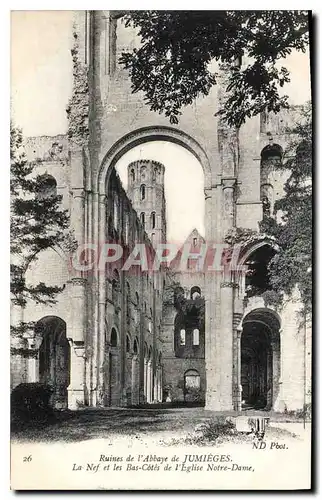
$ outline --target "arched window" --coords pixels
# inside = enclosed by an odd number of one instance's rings
[[[183,346],[186,344],[186,333],[185,329],[181,329],[180,332],[180,345]]]
[[[201,289],[197,286],[193,286],[195,287],[192,287],[190,292],[190,296],[192,300],[195,300],[201,297]]]
[[[192,370],[186,370],[184,377],[185,388],[186,390],[193,389],[199,389],[200,387],[200,376],[197,370],[190,369]]]
[[[131,344],[130,337],[128,334],[126,337],[126,352],[129,353],[130,353],[131,348]]]
[[[133,353],[136,355],[138,355],[139,348],[138,347],[138,342],[137,338],[134,339],[133,348]]]
[[[261,187],[261,199],[263,206],[263,215],[268,217],[271,216],[271,212],[273,208],[274,202],[273,198],[274,194],[273,186],[270,184],[262,184]]]
[[[146,187],[143,183],[140,187],[140,196],[141,200],[145,200],[146,194]]]
[[[36,194],[36,198],[40,200],[58,196],[57,195],[57,183],[54,177],[46,174],[39,177],[38,182]]]
[[[112,328],[110,340],[111,347],[117,347],[118,343],[118,339],[116,330],[113,328]]]
[[[134,168],[132,168],[130,174],[132,184],[135,180],[135,172]]]
[[[151,215],[151,229],[155,229],[156,225],[156,216],[155,212],[152,212]]]
[[[195,346],[199,346],[199,329],[194,329],[193,332],[193,345]]]
[[[277,144],[270,144],[263,148],[263,149],[261,153],[261,160],[263,161],[267,161],[269,160],[274,161],[280,163],[282,158],[283,152],[283,150],[281,146]]]
[[[145,229],[145,214],[143,211],[140,215],[140,219],[143,229]]]

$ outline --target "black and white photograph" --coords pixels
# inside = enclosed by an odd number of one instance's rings
[[[311,490],[312,355],[312,54],[313,16],[311,11],[283,10],[11,10],[10,237],[10,282],[11,302],[10,352],[11,490]]]

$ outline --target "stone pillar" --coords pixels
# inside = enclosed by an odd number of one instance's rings
[[[157,401],[161,403],[162,403],[162,397],[163,399],[162,390],[162,382],[163,384],[162,377],[162,366],[161,364],[158,368],[158,386]]]
[[[272,359],[271,365],[272,373],[271,404],[274,406],[275,401],[277,400],[282,383],[281,382],[280,359],[280,342],[276,340],[272,340],[271,344],[272,350],[272,355],[271,353]]]
[[[220,305],[217,309],[220,315],[220,324],[218,329],[215,333],[216,338],[215,347],[215,362],[217,365],[217,385],[215,399],[211,405],[211,409],[218,411],[233,410],[233,366],[234,362],[233,355],[233,322],[234,300],[234,289],[236,286],[230,269],[225,268],[222,274],[220,286]],[[235,222],[235,187],[236,183],[235,172],[235,158],[228,156],[234,154],[233,145],[227,149],[227,144],[223,140],[221,155],[223,173],[221,182],[222,188],[222,200],[221,211],[222,215],[221,226],[221,233],[223,240],[229,229],[233,229]]]
[[[235,411],[241,411],[242,392],[241,379],[241,340],[242,328],[240,324],[242,317],[242,313],[234,313],[233,316],[233,403]]]
[[[222,192],[223,196],[222,213],[222,233],[224,238],[228,230],[233,228],[235,224],[235,195],[236,177],[222,178]]]
[[[148,375],[148,363],[147,359],[144,359],[144,402],[147,402],[147,396],[148,392],[147,387],[148,387],[147,383]]]
[[[152,376],[152,362],[150,359],[147,364],[147,403],[149,403],[149,405],[152,401],[153,383]]]
[[[233,289],[235,285],[232,281],[223,281],[221,284],[221,317],[220,340],[220,384],[218,396],[218,400],[216,402],[216,410],[228,411],[233,409]]]
[[[68,408],[74,410],[78,409],[79,407],[84,405],[85,402],[84,397],[84,375],[85,355],[84,344],[78,341],[74,341],[68,338],[70,346],[70,384],[68,388]]]
[[[97,384],[96,405],[104,405],[104,361],[105,351],[106,317],[106,290],[107,282],[105,268],[99,269],[97,269],[98,293],[98,312],[97,345],[97,378],[98,376]],[[105,230],[106,212],[106,196],[101,194],[98,198],[99,235],[104,235]],[[101,240],[97,243],[100,244]]]
[[[280,330],[279,354],[278,358],[273,351],[273,358],[272,362],[273,368],[273,407],[274,411],[280,412],[284,412],[286,405],[284,392],[283,381],[285,376],[284,373],[283,359],[285,355],[283,352],[284,347],[282,341],[283,337],[282,330]],[[277,365],[277,359],[278,361],[278,371],[274,377],[274,368],[276,371]],[[272,347],[273,350],[273,344]]]
[[[131,397],[131,401],[132,405],[138,405],[139,403],[139,363],[138,359],[136,355],[134,355],[132,359],[132,370],[131,379],[132,386]]]
[[[39,356],[38,352],[42,341],[42,336],[34,336],[34,332],[30,332],[30,336],[26,337],[28,343],[29,355],[27,359],[27,383],[39,382]]]
[[[71,363],[70,384],[68,388],[68,407],[75,410],[78,404],[85,404],[84,392],[85,376],[85,345],[86,319],[85,307],[86,293],[86,280],[83,278],[72,278],[68,284],[71,288],[71,322],[67,326],[67,337],[71,347],[70,353],[71,359]]]
[[[266,407],[268,410],[272,408],[273,395],[274,385],[274,375],[272,363],[273,356],[273,352],[269,349],[268,348],[267,357],[267,364],[266,362],[267,370],[267,382],[266,380],[267,388],[267,398]]]

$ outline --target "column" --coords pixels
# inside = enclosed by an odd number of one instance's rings
[[[144,359],[144,400],[145,404],[147,401],[148,387],[148,382],[147,384],[148,378],[148,363],[147,359]]]
[[[224,238],[228,230],[232,229],[235,224],[235,195],[236,177],[228,177],[222,179],[222,193],[223,197],[222,210],[222,234]]]
[[[220,286],[220,328],[218,332],[217,351],[219,355],[220,370],[219,385],[217,392],[217,397],[214,405],[214,409],[224,411],[228,411],[233,409],[233,372],[234,368],[233,349],[233,334],[234,289],[237,285],[234,282],[232,272],[227,265],[223,271]],[[234,193],[236,182],[236,178],[232,176],[222,177],[222,217],[221,226],[223,240],[229,229],[233,229],[235,222],[235,206]],[[223,171],[234,176],[233,164],[225,154],[232,154],[232,151],[226,149],[225,141],[222,153]]]
[[[68,408],[74,410],[75,410],[84,405],[84,376],[85,352],[83,343],[76,341],[75,342],[71,339],[68,339],[70,347],[70,378],[71,382],[68,388]]]
[[[85,402],[84,394],[85,374],[85,342],[86,320],[85,311],[86,289],[86,280],[83,278],[73,278],[67,283],[71,288],[71,319],[70,324],[67,324],[67,338],[71,347],[70,351],[71,363],[70,384],[68,388],[68,407],[72,409],[77,409],[78,405],[83,405]]]
[[[241,379],[241,340],[242,328],[240,324],[241,323],[242,315],[241,313],[234,313],[233,316],[233,406],[236,411],[241,411],[241,398],[242,394]]]
[[[149,403],[149,405],[152,401],[152,393],[153,389],[152,378],[152,363],[150,359],[147,364],[147,403]]]
[[[232,391],[233,387],[233,291],[234,283],[225,281],[221,283],[221,327],[219,335],[220,335],[220,384],[218,398],[216,402],[216,409],[223,411],[233,409],[233,395]]]
[[[42,336],[35,336],[34,332],[29,332],[29,336],[26,339],[28,343],[28,347],[27,370],[27,383],[39,382],[39,360],[38,353],[40,346],[42,342]]]
[[[162,370],[163,372],[162,367],[161,365],[159,368],[159,385],[158,398],[158,402],[162,403],[163,396],[162,385],[163,383]]]
[[[280,342],[277,340],[272,340],[271,344],[272,350],[272,361],[271,365],[272,373],[272,391],[271,404],[275,407],[276,402],[280,395],[279,393],[282,392],[282,385],[280,365]]]
[[[96,405],[104,405],[104,366],[106,323],[106,278],[105,267],[101,269],[97,266],[98,296],[98,320],[97,337],[96,341],[97,345],[97,377],[96,400]],[[106,195],[98,195],[98,215],[99,233],[102,237],[105,233],[106,211]],[[104,243],[103,239],[96,242],[99,244]]]
[[[132,393],[131,398],[132,396],[132,402],[131,400],[132,405],[138,405],[139,403],[139,363],[138,359],[136,355],[134,355],[132,359]]]

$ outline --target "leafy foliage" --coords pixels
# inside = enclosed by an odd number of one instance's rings
[[[66,231],[69,220],[67,211],[61,209],[60,204],[62,197],[52,192],[50,196],[41,195],[44,185],[44,176],[34,174],[34,165],[27,161],[23,148],[23,139],[21,131],[11,124],[10,147],[11,173],[10,183],[11,199],[11,248],[12,260],[10,268],[11,272],[11,298],[12,304],[24,307],[28,299],[41,304],[55,303],[55,297],[62,290],[58,286],[48,286],[42,282],[35,285],[27,284],[25,277],[25,273],[30,262],[36,259],[39,252],[63,243],[70,238]],[[13,333],[21,336],[28,327],[26,322],[11,328]]]
[[[310,314],[312,305],[312,125],[311,108],[308,104],[303,113],[303,120],[295,126],[292,132],[295,138],[290,144],[286,162],[282,163],[279,168],[289,172],[289,177],[284,187],[285,193],[283,197],[275,203],[275,211],[279,211],[283,214],[279,223],[272,218],[264,218],[261,224],[261,230],[274,236],[280,249],[272,259],[269,265],[270,282],[274,290],[291,294],[297,286],[303,305],[303,313]]]
[[[218,74],[213,69],[213,60],[230,68],[226,84],[226,94],[219,111],[214,109],[229,125],[238,127],[249,117],[257,114],[264,110],[277,112],[283,107],[287,107],[287,96],[281,97],[277,91],[289,81],[289,71],[284,67],[278,68],[277,62],[291,53],[292,50],[304,51],[309,42],[308,23],[308,12],[302,11],[128,11],[125,17],[125,26],[132,26],[137,29],[142,42],[141,47],[122,53],[120,61],[130,73],[133,92],[143,91],[147,103],[153,111],[162,112],[170,119],[170,123],[177,123],[182,107],[192,104],[197,97],[208,95],[212,87],[218,83]],[[238,62],[243,57],[246,62],[242,67]]]
[[[39,383],[22,383],[14,388],[11,394],[11,408],[12,412],[11,416],[14,424],[25,423],[32,420],[39,422],[46,422],[52,415],[53,411],[49,401],[53,391],[50,386]]]

